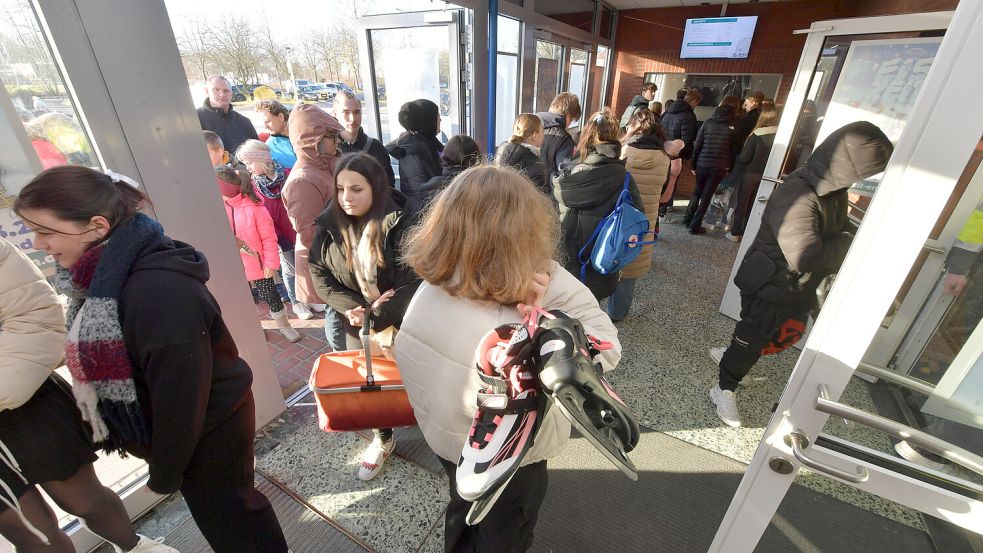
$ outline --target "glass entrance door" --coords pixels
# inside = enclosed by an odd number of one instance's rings
[[[365,86],[365,129],[386,143],[396,138],[405,130],[398,122],[398,112],[403,103],[422,98],[429,99],[439,106],[440,118],[440,141],[445,142],[453,135],[467,132],[464,122],[463,77],[461,66],[460,11],[448,11],[437,14],[416,13],[403,15],[367,17],[360,20],[359,40]]]
[[[535,112],[542,112],[548,111],[549,106],[556,94],[560,92],[560,86],[562,81],[561,68],[563,57],[563,46],[556,43],[540,40],[536,41],[536,63],[534,87],[535,93]]]
[[[709,551],[752,552],[796,477],[822,482],[826,488],[847,489],[866,508],[932,535],[933,550],[927,538],[905,550],[954,552],[971,551],[983,532],[983,473],[981,378],[976,368],[983,351],[976,273],[976,227],[976,209],[981,199],[979,158],[973,155],[983,133],[983,112],[970,117],[955,107],[972,98],[972,91],[983,82],[969,54],[983,48],[983,5],[961,4],[947,26],[946,36],[922,82],[920,95],[907,112],[906,125],[887,169],[876,183],[876,198],[861,215],[863,221],[772,418]],[[934,275],[942,293],[951,297],[944,315],[936,319],[912,355],[913,364],[934,377],[920,379],[864,366],[863,360],[899,290],[916,266],[925,241],[941,217],[959,235],[946,259],[945,270]],[[816,23],[813,28],[831,27],[849,34],[852,29],[868,31],[884,22],[893,30],[918,31],[911,25],[923,16],[922,26],[941,14]],[[826,37],[809,36],[803,56],[818,55]],[[876,374],[883,380],[874,384],[852,376]],[[769,159],[769,168],[777,171],[787,157]],[[944,540],[936,538],[936,531],[949,531]],[[954,193],[958,199],[953,209],[948,208]],[[786,140],[794,134],[786,127]]]

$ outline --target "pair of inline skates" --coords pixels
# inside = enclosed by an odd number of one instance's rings
[[[478,408],[456,472],[457,491],[463,499],[473,502],[467,518],[468,524],[477,524],[488,513],[519,467],[525,455],[533,446],[537,432],[546,413],[555,406],[587,440],[632,480],[637,480],[637,470],[627,455],[639,442],[639,427],[633,414],[603,377],[601,367],[593,358],[612,345],[586,334],[580,322],[560,311],[536,310],[522,322],[498,326],[481,340],[476,350],[476,368],[483,385],[477,396]]]

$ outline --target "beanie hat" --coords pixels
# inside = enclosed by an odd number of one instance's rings
[[[268,164],[272,163],[272,157],[270,149],[267,145],[262,143],[254,144],[252,140],[248,140],[239,147],[236,153],[236,157],[241,161],[248,163],[253,162]]]
[[[398,121],[401,126],[410,131],[414,131],[429,136],[434,136],[438,133],[437,124],[437,119],[439,115],[439,107],[433,102],[426,99],[418,99],[406,103],[401,106],[398,115]]]

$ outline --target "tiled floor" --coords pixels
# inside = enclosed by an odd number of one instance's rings
[[[307,383],[314,362],[319,355],[330,351],[324,336],[324,315],[316,312],[311,320],[299,320],[291,311],[289,320],[292,326],[303,336],[302,340],[296,343],[290,343],[276,330],[276,323],[269,318],[269,310],[265,303],[256,303],[257,314],[259,314],[273,362],[284,397],[287,398]]]

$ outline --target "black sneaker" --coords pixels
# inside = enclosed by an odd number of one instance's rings
[[[689,232],[692,235],[703,235],[707,233],[707,231],[702,225],[695,228],[691,228]]]

